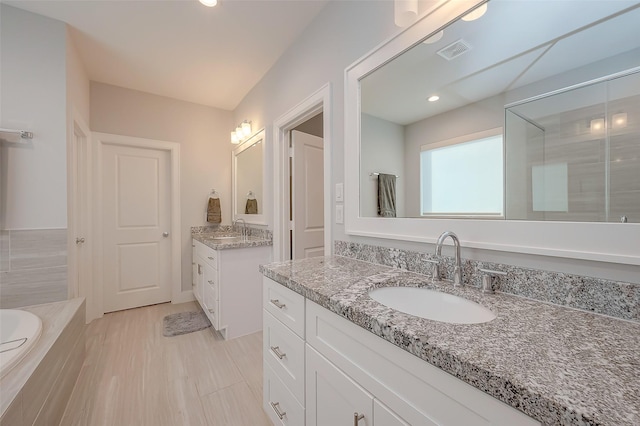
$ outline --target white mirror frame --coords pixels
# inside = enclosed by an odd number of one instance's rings
[[[398,218],[361,217],[359,204],[359,167],[352,166],[360,160],[360,80],[378,68],[417,44],[428,35],[435,33],[473,8],[487,1],[483,0],[462,1],[442,0],[414,24],[382,44],[347,68],[345,74],[345,233],[351,235],[418,242],[435,243],[442,232],[448,230],[454,231],[460,239],[462,247],[625,264],[640,265],[640,224],[524,221],[500,220]]]
[[[268,211],[268,197],[266,193],[266,187],[265,183],[267,179],[266,147],[265,130],[261,129],[235,148],[232,152],[232,212],[233,220],[242,219],[248,224],[263,225],[268,225],[267,217],[265,213]],[[260,214],[246,214],[243,212],[238,212],[237,203],[238,205],[237,182],[237,159],[238,155],[261,140],[262,160],[262,200],[258,200]]]

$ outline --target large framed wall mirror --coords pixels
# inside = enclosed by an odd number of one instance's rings
[[[470,246],[516,251],[640,264],[640,251],[624,234],[640,236],[640,13],[639,1],[543,1],[528,0],[454,1],[440,1],[424,18],[347,69],[345,156],[359,158],[358,168],[346,160],[347,233],[431,242],[436,232],[451,228],[472,234]],[[553,236],[557,229],[565,233],[562,239]],[[523,237],[521,241],[512,241],[513,234]],[[596,228],[594,222],[612,225]],[[598,240],[599,233],[613,235]]]
[[[232,155],[233,219],[244,219],[246,223],[261,225],[267,225],[265,210],[265,204],[266,200],[264,184],[265,180],[265,147],[264,130],[260,130],[232,151]]]

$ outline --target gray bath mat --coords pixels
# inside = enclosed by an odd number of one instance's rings
[[[202,330],[211,326],[210,322],[203,312],[181,312],[179,313],[171,314],[164,317],[163,322],[163,335],[166,337],[170,337],[193,332]]]

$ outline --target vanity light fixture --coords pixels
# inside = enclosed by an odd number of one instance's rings
[[[461,19],[464,21],[468,22],[476,20],[483,16],[486,12],[488,8],[488,7],[487,3],[484,3],[484,4],[463,16]]]
[[[242,142],[249,136],[252,134],[251,122],[245,119],[242,123],[237,126],[235,130],[231,132],[231,144],[238,144]]]
[[[401,27],[406,27],[412,24],[417,20],[418,12],[418,0],[394,0],[394,21],[396,26]]]
[[[627,113],[621,112],[623,113],[618,113],[613,115],[612,118],[612,125],[613,129],[619,129],[623,128],[627,126]]]
[[[216,0],[199,0],[200,3],[208,7],[213,7],[217,5],[218,1]]]
[[[428,98],[429,103],[430,102],[434,102],[439,100],[440,99],[438,95],[433,95]]]

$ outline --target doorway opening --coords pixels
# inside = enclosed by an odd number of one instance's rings
[[[274,124],[274,250],[274,260],[279,261],[331,254],[331,181],[330,84],[326,85],[277,120]]]

